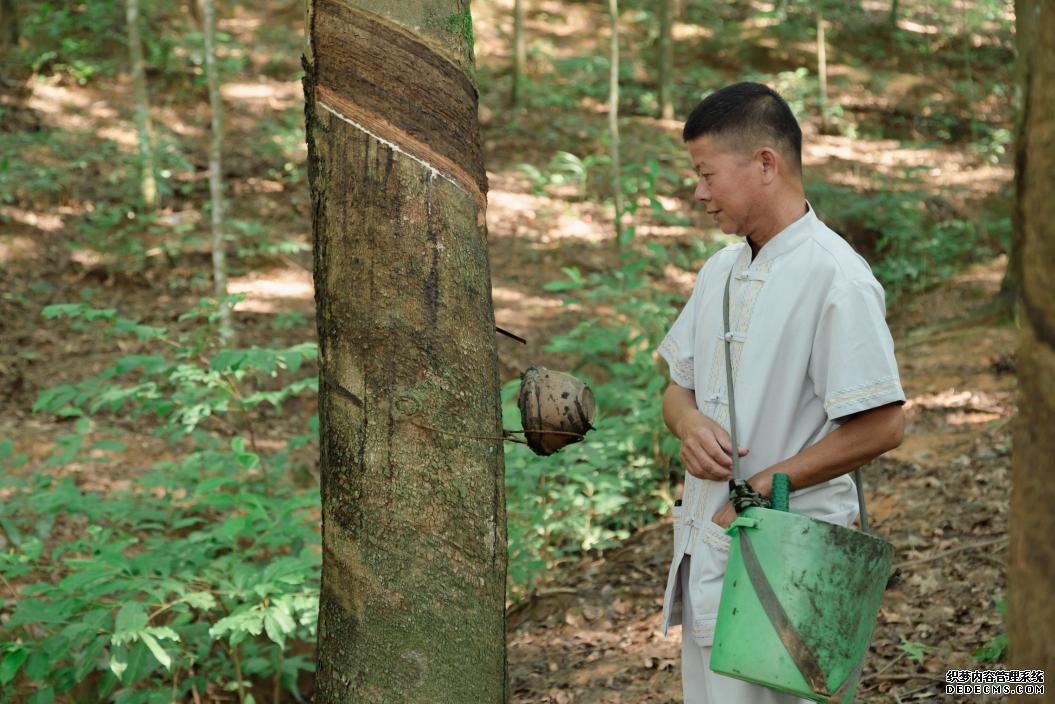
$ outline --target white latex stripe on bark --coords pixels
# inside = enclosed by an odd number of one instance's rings
[[[429,170],[431,176],[439,176],[453,185],[471,197],[474,196],[461,183],[420,158],[404,150],[397,145],[376,134],[343,114],[339,111],[318,99],[317,104],[341,120],[355,127],[395,151],[420,164]]]

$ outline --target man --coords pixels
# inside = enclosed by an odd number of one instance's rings
[[[757,83],[738,83],[714,92],[693,110],[682,133],[698,179],[695,195],[723,232],[746,239],[713,255],[700,270],[691,297],[658,350],[668,363],[672,381],[663,395],[664,422],[682,442],[680,456],[687,471],[682,504],[675,509],[675,545],[664,603],[663,627],[683,625],[682,667],[685,704],[794,703],[798,698],[710,672],[708,665],[729,542],[724,530],[736,516],[727,496],[732,471],[722,298],[730,275],[730,337],[741,475],[762,496],[769,497],[773,473],[789,475],[791,510],[848,527],[859,513],[855,486],[847,473],[900,444],[904,426],[901,389],[891,336],[885,322],[884,293],[864,259],[820,221],[805,198],[801,175],[801,130],[785,101],[775,91]]]

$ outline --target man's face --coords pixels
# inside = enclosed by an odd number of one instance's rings
[[[699,181],[693,196],[703,204],[723,233],[745,236],[752,234],[755,223],[755,208],[759,194],[760,182],[758,165],[751,156],[735,152],[722,140],[706,134],[685,143]]]

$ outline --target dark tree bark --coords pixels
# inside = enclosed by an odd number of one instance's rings
[[[324,555],[318,638],[317,702],[324,704],[410,702],[484,704],[506,702],[504,610],[506,545],[499,383],[484,215],[487,184],[480,145],[470,14],[465,0],[312,0],[305,85],[315,258],[315,279],[320,358],[319,397]]]
[[[1023,89],[1023,121],[1017,153],[1017,230],[1021,247],[1019,311],[1021,330],[1018,358],[1019,416],[1015,427],[1010,524],[1009,573],[1009,618],[1010,668],[1055,671],[1055,599],[1055,542],[1050,538],[1055,531],[1055,432],[1055,300],[1055,198],[1055,122],[1050,118],[1055,107],[1055,4],[1020,0],[1016,4],[1020,28],[1029,23],[1032,30],[1019,34],[1020,49],[1027,58]]]
[[[1016,169],[1016,193],[1021,192],[1025,166],[1026,148],[1025,130],[1026,120],[1025,100],[1028,92],[1029,78],[1031,74],[1037,34],[1036,18],[1038,5],[1034,0],[1016,0],[1016,35],[1017,53],[1015,66],[1016,100],[1017,104],[1014,149]],[[1008,265],[1000,288],[1000,302],[1007,317],[1013,317],[1019,293],[1021,273],[1022,200],[1017,197],[1014,215],[1015,225],[1008,253]]]

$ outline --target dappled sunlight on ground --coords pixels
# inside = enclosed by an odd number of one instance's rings
[[[708,26],[678,22],[672,24],[671,34],[673,41],[690,41],[710,38],[714,36],[714,29]]]
[[[30,258],[38,252],[39,247],[36,241],[32,238],[22,235],[0,235],[0,263],[7,262],[17,258]]]
[[[497,311],[501,308],[516,308],[519,314],[532,314],[546,309],[561,308],[563,304],[563,298],[558,295],[546,296],[548,297],[530,295],[510,288],[492,285],[492,295]]]
[[[0,218],[8,218],[14,221],[44,232],[55,232],[63,227],[63,219],[55,213],[40,213],[12,206],[0,206]]]
[[[231,278],[228,283],[228,289],[231,294],[243,294],[247,297],[237,304],[235,310],[239,312],[273,313],[293,307],[302,309],[307,302],[314,306],[314,291],[311,273],[302,269],[294,268],[284,268],[250,273],[244,276]],[[290,306],[291,302],[299,305]]]
[[[224,99],[230,101],[243,101],[251,104],[255,107],[263,107],[274,110],[281,110],[303,105],[303,89],[300,81],[290,82],[269,81],[263,78],[253,82],[225,83],[220,90]]]
[[[821,169],[827,181],[862,189],[874,188],[876,176],[882,176],[895,181],[884,184],[885,188],[899,188],[897,181],[911,175],[911,183],[901,183],[900,187],[924,188],[942,192],[947,198],[955,200],[957,196],[983,197],[998,191],[1012,179],[1012,167],[1007,164],[994,165],[978,162],[960,149],[937,147],[906,146],[896,140],[870,140],[818,135],[805,142],[803,148],[803,161],[806,166]],[[956,194],[957,189],[968,193]]]
[[[118,119],[118,113],[113,104],[94,92],[76,87],[63,85],[53,79],[31,82],[31,94],[26,101],[27,106],[40,114],[45,124],[67,130],[84,130],[88,129],[111,130],[115,128],[114,121]],[[115,92],[121,92],[115,85]]]
[[[583,37],[599,37],[596,12],[592,7],[551,0],[530,3],[530,12],[525,12],[525,29],[534,32],[535,36],[548,37],[558,37],[569,41],[569,48],[574,50],[572,55],[581,53],[589,42],[584,42]]]
[[[585,243],[601,243],[613,239],[611,218],[598,217],[600,210],[596,204],[587,202],[573,202],[548,195],[538,195],[491,189],[488,193],[488,224],[489,234],[496,237],[527,236],[539,244],[546,245],[566,239],[578,240]]]

